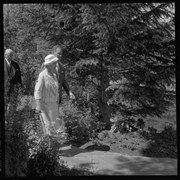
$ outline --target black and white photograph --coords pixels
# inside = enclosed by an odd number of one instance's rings
[[[135,176],[139,175],[164,176],[171,176],[178,175],[177,164],[176,78],[176,43],[175,2],[153,2],[79,3],[58,3],[3,3],[3,26],[4,84],[4,110],[3,135],[1,139],[1,162],[0,169],[4,177],[48,177],[71,176]]]

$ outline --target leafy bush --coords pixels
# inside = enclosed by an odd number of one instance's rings
[[[29,155],[30,157],[33,153],[37,151],[38,146],[40,143],[44,135],[43,136],[43,131],[41,125],[40,118],[39,120],[39,115],[36,113],[34,109],[31,109],[29,112],[29,117],[24,126],[24,132],[28,135],[27,139],[27,143],[29,151]]]
[[[42,134],[40,121],[39,117],[31,107],[29,100],[23,96],[24,92],[24,89],[20,89],[17,95],[16,93],[12,95],[10,101],[6,101],[5,102],[5,103],[9,102],[11,109],[7,114],[7,110],[6,108],[5,119],[5,172],[6,176],[25,176],[25,173],[29,156],[36,150],[37,146],[41,139]],[[5,94],[5,99],[8,100],[9,97]],[[6,103],[5,106],[7,105]]]
[[[39,176],[42,177],[53,176],[72,176],[89,175],[93,175],[93,173],[85,169],[81,169],[73,168],[71,169],[65,166],[59,159],[60,152],[58,150],[58,144],[51,138],[47,136],[41,141],[41,142],[36,152],[32,155],[31,156],[28,162],[26,173],[27,176],[30,177],[35,177]]]
[[[54,175],[54,172],[56,168],[58,165],[56,154],[55,152],[54,154],[54,148],[50,147],[48,141],[50,140],[46,138],[45,140],[41,142],[40,146],[36,149],[36,153],[32,154],[29,160],[28,161],[27,169],[26,174],[28,176],[50,176]],[[44,142],[46,143],[43,143]]]
[[[5,100],[9,98],[11,98],[9,102],[11,109],[7,114],[7,109],[5,112],[5,172],[6,176],[25,176],[24,172],[26,168],[29,150],[28,152],[27,140],[26,142],[28,136],[24,131],[24,125],[27,119],[28,119],[29,113],[28,109],[23,108],[25,109],[18,110],[17,106],[19,106],[21,97],[22,97],[22,91],[19,91],[18,97],[16,93],[10,97],[7,97],[7,94],[5,94]],[[5,106],[7,107],[7,101],[5,101]]]
[[[177,158],[177,137],[176,130],[171,126],[166,126],[162,132],[160,133],[156,133],[158,132],[153,129],[155,128],[151,128],[151,131],[142,134],[146,139],[150,140],[150,142],[146,148],[142,149],[142,153],[147,156],[154,157],[162,157]]]
[[[118,131],[122,133],[135,132],[140,130],[144,130],[142,129],[145,127],[145,123],[143,119],[140,118],[136,119],[132,117],[126,117],[121,120],[118,120],[116,116],[115,118],[110,120],[113,122],[113,127],[112,125],[111,131],[115,132],[119,132]]]
[[[84,107],[84,112],[83,110],[79,110],[74,104],[68,103],[66,103],[62,105],[61,114],[61,118],[65,121],[65,125],[67,129],[67,132],[70,138],[73,138],[74,141],[79,143],[83,143],[88,141],[91,139],[97,138],[98,136],[98,132],[99,132],[104,128],[104,124],[101,122],[93,115],[86,109]]]
[[[27,136],[23,131],[23,127],[24,119],[17,111],[13,118],[14,122],[12,125],[12,128],[7,125],[5,131],[5,166],[6,172],[4,173],[8,176],[24,176],[24,171],[26,167],[26,163],[28,158],[28,147],[26,142],[27,138]]]
[[[5,117],[7,122],[5,128],[5,168],[5,172],[6,176],[10,177],[29,176],[55,176],[68,175],[66,176],[73,175],[88,175],[93,174],[86,170],[74,168],[70,169],[64,165],[60,165],[59,158],[60,152],[58,152],[59,145],[54,139],[42,138],[42,133],[41,124],[38,115],[34,112],[36,111],[31,109],[26,106],[22,109],[16,110],[12,113],[8,114],[9,115]]]

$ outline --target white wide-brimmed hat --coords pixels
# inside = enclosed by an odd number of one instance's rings
[[[53,63],[58,61],[59,60],[55,55],[51,54],[49,55],[47,55],[44,60],[44,65],[46,66]]]

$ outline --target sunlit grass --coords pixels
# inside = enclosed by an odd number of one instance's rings
[[[163,114],[164,115],[160,118],[156,117],[148,117],[145,119],[146,123],[146,128],[150,127],[151,126],[152,126],[158,130],[158,132],[161,132],[164,128],[165,126],[170,125],[172,125],[176,130],[176,105],[172,105],[174,106],[171,106],[167,112]]]

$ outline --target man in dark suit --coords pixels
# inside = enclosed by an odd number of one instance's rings
[[[66,93],[70,98],[71,99],[75,99],[75,97],[73,93],[71,92],[68,84],[66,80],[65,69],[62,63],[61,64],[62,52],[63,54],[62,47],[59,45],[57,45],[53,47],[52,52],[57,58],[58,56],[59,61],[58,62],[57,71],[57,75],[59,83],[59,104],[61,103],[62,97],[62,87],[63,87]]]
[[[7,104],[11,104],[12,103],[14,104],[14,108],[16,108],[17,99],[20,86],[21,87],[22,87],[21,74],[20,68],[18,63],[14,61],[15,57],[15,56],[14,52],[10,49],[6,49],[5,52],[5,60],[7,64],[8,78],[7,92],[6,97],[7,95]]]
[[[61,46],[59,45],[57,45],[53,47],[52,52],[59,60],[57,65],[56,70],[57,75],[59,84],[59,105],[61,104],[62,98],[62,89],[63,87],[66,93],[70,98],[71,99],[75,99],[75,97],[73,93],[71,91],[67,82],[65,72],[66,74],[65,70],[66,71],[62,63],[61,62],[62,55],[63,51]],[[64,125],[65,130],[64,128],[64,133],[62,133],[61,138],[67,139],[67,135],[65,126]]]

